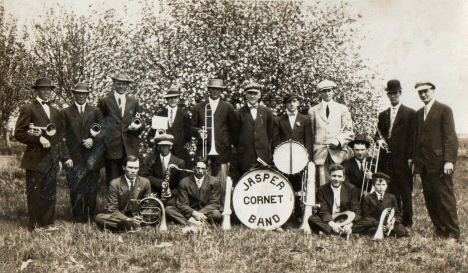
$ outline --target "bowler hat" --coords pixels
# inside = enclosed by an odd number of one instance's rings
[[[336,83],[332,82],[334,81],[327,80],[323,80],[316,86],[316,90],[320,92],[321,91],[327,89],[329,89],[337,87]]]
[[[390,176],[389,176],[386,174],[381,172],[377,172],[373,174],[372,175],[372,179],[374,180],[378,178],[382,178],[386,180],[388,182],[390,182]]]
[[[436,89],[435,85],[430,82],[419,82],[415,84],[415,89],[418,91],[428,89]]]
[[[208,87],[217,88],[226,88],[226,86],[224,86],[224,84],[223,80],[219,79],[208,79],[208,83],[207,85]]]
[[[245,85],[244,90],[246,92],[262,92],[262,91],[264,87],[263,85],[257,83],[252,81],[248,81]]]
[[[128,76],[126,73],[120,72],[118,73],[114,77],[110,77],[115,81],[128,82],[133,82]]]
[[[174,137],[173,135],[167,134],[159,134],[161,135],[157,135],[154,140],[157,145],[173,145]]]
[[[165,98],[180,97],[180,91],[178,86],[171,86],[167,93],[164,95],[164,99]]]
[[[35,85],[32,86],[33,90],[34,89],[38,87],[48,87],[55,88],[55,84],[54,86],[49,78],[40,78],[36,80]]]
[[[365,135],[363,134],[357,134],[354,140],[349,142],[349,144],[348,144],[350,147],[354,147],[355,144],[365,144],[367,149],[368,148],[370,147],[370,142],[368,141],[367,140]]]
[[[88,93],[91,92],[88,88],[87,84],[82,82],[78,82],[75,86],[73,90],[71,91],[78,92],[84,92]]]
[[[283,99],[283,103],[285,104],[289,102],[290,101],[295,98],[299,98],[299,95],[297,93],[293,92],[292,93],[286,94]]]
[[[387,81],[387,87],[385,89],[386,92],[396,92],[402,90],[402,88],[399,80],[394,79]]]

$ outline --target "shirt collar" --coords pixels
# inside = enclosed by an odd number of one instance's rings
[[[132,184],[130,179],[125,176],[127,175],[124,175],[126,181],[129,188],[130,188],[131,184]],[[136,177],[133,181],[133,182],[135,186]]]
[[[400,107],[401,106],[401,102],[399,102],[396,106],[392,106],[389,108],[394,109],[395,109],[397,112]]]
[[[165,156],[164,155],[163,157],[161,153],[160,155],[161,160],[163,158],[169,160],[170,160],[171,154],[171,152],[169,152],[169,154]]]
[[[337,188],[333,187],[330,183],[331,189],[332,187],[333,192],[340,192],[341,186],[341,185]]]
[[[199,179],[194,175],[194,178],[197,184],[201,183],[204,179],[205,176],[204,176]]]
[[[327,107],[325,106],[330,105],[331,106],[334,101],[332,98],[331,100],[327,102],[323,100],[322,100],[321,104],[322,102],[323,107]]]
[[[298,113],[297,109],[293,112],[289,112],[287,109],[286,112],[288,114],[294,114],[296,116]]]
[[[43,100],[37,96],[36,99],[42,106],[43,104],[41,103],[45,100]]]
[[[81,105],[75,102],[75,104],[78,108],[79,110],[82,105],[85,109],[87,103],[85,101],[85,103]]]
[[[209,103],[212,104],[218,104],[218,103],[220,99],[221,98],[219,98],[215,100],[212,100],[209,96]]]
[[[120,98],[121,100],[125,100],[126,99],[125,92],[124,94],[120,94],[115,91],[114,90],[114,95],[117,100]]]
[[[429,110],[430,110],[435,100],[436,99],[432,99],[427,105],[424,106]]]
[[[173,107],[173,108],[168,105],[165,107],[169,110],[168,111],[172,110],[176,111],[177,110],[177,106]]]

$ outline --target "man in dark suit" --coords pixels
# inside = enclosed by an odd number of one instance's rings
[[[221,222],[221,214],[219,210],[220,204],[220,182],[216,178],[206,174],[207,160],[200,157],[195,158],[194,175],[184,178],[179,185],[179,194],[177,199],[176,206],[166,206],[166,214],[169,219],[172,219],[179,223],[186,225],[188,224],[201,225],[208,220],[212,222]]]
[[[156,116],[166,117],[168,121],[166,133],[172,135],[174,138],[172,149],[172,154],[188,163],[189,158],[185,144],[191,140],[191,126],[190,115],[177,105],[180,103],[180,90],[178,86],[172,86],[164,97],[167,102],[167,107],[157,112]],[[152,128],[147,137],[150,148],[155,144],[154,140],[157,130],[162,128],[156,128],[157,124],[153,124]]]
[[[330,167],[330,182],[320,187],[319,188],[317,194],[317,202],[320,206],[318,214],[309,217],[308,222],[312,230],[317,233],[321,231],[327,234],[335,233],[338,234],[350,234],[354,231],[357,232],[353,226],[353,222],[342,227],[338,225],[332,215],[338,213],[349,211],[355,213],[354,223],[360,219],[359,192],[352,184],[345,182],[344,169],[341,165],[335,164]]]
[[[272,164],[272,159],[271,146],[273,134],[274,118],[271,110],[263,105],[259,105],[259,101],[261,97],[263,86],[254,82],[248,82],[244,88],[247,104],[236,111],[238,122],[239,120],[238,138],[234,139],[238,150],[237,161],[239,173],[241,176],[257,164],[257,159],[261,159],[268,164]]]
[[[49,105],[49,101],[52,91],[55,87],[48,78],[39,78],[32,87],[35,91],[36,97],[31,103],[21,108],[15,130],[15,138],[20,142],[27,145],[26,149],[23,156],[20,167],[26,170],[26,187],[29,221],[29,227],[32,229],[53,224],[56,200],[57,174],[60,168],[59,163],[62,154],[63,145],[59,110]],[[42,127],[34,129],[30,128],[31,126]]]
[[[131,199],[140,200],[151,195],[151,186],[149,180],[143,177],[138,176],[139,164],[139,159],[135,156],[127,156],[123,161],[122,169],[124,170],[124,175],[111,181],[108,191],[105,213],[96,214],[95,221],[100,228],[106,228],[115,231],[129,231],[136,230],[138,226],[142,223],[141,217],[132,215],[134,203]]]
[[[417,111],[416,116],[416,144],[414,145],[413,158],[415,173],[420,174],[422,182],[427,211],[435,227],[435,234],[441,236],[451,239],[447,242],[453,242],[459,239],[460,233],[455,196],[454,196],[452,176],[454,171],[454,165],[456,162],[458,150],[458,139],[455,130],[455,126],[452,111],[450,107],[436,101],[433,97],[435,89],[435,85],[429,82],[415,84],[415,89],[418,91],[420,99],[424,102],[425,106]]]
[[[131,82],[132,82],[125,73],[119,73],[113,78],[113,88],[114,92],[109,95],[98,100],[98,107],[101,111],[104,117],[104,126],[102,131],[105,136],[105,142],[106,150],[104,154],[106,173],[106,179],[107,183],[123,174],[122,166],[122,162],[125,157],[129,155],[139,156],[139,135],[142,131],[142,127],[141,120],[139,124],[132,122],[135,117],[139,117],[140,108],[137,100],[126,93]]]
[[[404,237],[408,236],[408,232],[402,224],[402,219],[400,211],[398,207],[396,198],[393,194],[386,193],[386,191],[390,177],[384,173],[378,172],[373,175],[372,182],[375,190],[376,191],[364,197],[362,205],[362,217],[358,224],[362,226],[361,233],[364,234],[374,235],[377,230],[384,209],[389,208],[393,208],[395,212],[394,214],[395,220],[392,233],[397,235],[399,237]],[[384,223],[382,232],[387,233],[390,227]]]
[[[169,183],[169,188],[171,191],[172,195],[165,203],[166,206],[175,206],[178,193],[178,188],[179,182],[187,175],[181,170],[185,169],[185,161],[177,157],[171,153],[171,149],[174,138],[172,135],[167,134],[164,134],[156,136],[155,140],[157,144],[157,150],[146,159],[140,171],[140,176],[148,178],[152,186],[152,190],[157,193],[161,197],[163,181]],[[167,174],[169,170],[169,181],[165,181]]]
[[[401,104],[400,99],[402,89],[399,80],[390,80],[387,84],[386,92],[392,106],[379,114],[378,123],[378,127],[379,131],[376,135],[376,140],[382,142],[387,142],[390,153],[386,154],[380,164],[382,171],[391,177],[388,192],[394,195],[397,199],[398,206],[403,213],[403,225],[410,227],[413,223],[412,218],[413,215],[412,202],[413,176],[411,171],[414,136],[414,124],[415,110]],[[380,153],[386,153],[383,149]]]
[[[103,152],[102,141],[102,137],[94,130],[103,125],[103,117],[99,109],[87,103],[87,98],[90,92],[86,83],[79,82],[74,88],[73,93],[75,100],[75,104],[66,108],[61,111],[62,128],[64,129],[65,149],[65,158],[66,174],[70,191],[71,207],[74,222],[86,222],[89,218],[93,219],[95,214],[96,199],[99,176],[102,165],[101,157]],[[98,126],[93,129],[92,126]]]
[[[353,184],[361,193],[363,196],[371,190],[371,186],[370,179],[372,179],[371,166],[372,159],[373,158],[368,155],[368,151],[370,144],[365,137],[366,136],[358,133],[353,141],[349,142],[349,146],[353,149],[354,156],[347,160],[343,162],[343,166],[345,170],[345,178],[346,182]],[[368,183],[363,183],[365,174]],[[367,184],[367,187],[364,189],[362,184]]]

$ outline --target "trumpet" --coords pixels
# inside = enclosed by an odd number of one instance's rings
[[[42,131],[45,131],[46,135],[50,136],[54,136],[56,134],[57,130],[55,124],[51,123],[49,123],[46,127],[42,127],[34,126],[34,124],[33,123],[29,123],[29,130],[27,131],[28,133],[36,136],[40,136],[42,135]]]
[[[210,103],[205,104],[205,126],[202,126],[202,130],[201,137],[203,142],[202,147],[202,156],[205,157],[207,156],[206,152],[207,146],[206,148],[205,142],[207,138],[207,131],[211,129],[211,144],[210,151],[207,155],[218,155],[215,145],[215,137],[214,122],[215,122],[214,118],[214,114],[212,109]],[[211,119],[211,126],[208,126],[208,120]]]
[[[373,238],[373,240],[379,240],[383,239],[384,235],[384,230],[383,232],[384,227],[384,223],[387,223],[385,224],[388,228],[388,231],[386,235],[389,236],[391,231],[392,230],[394,226],[395,220],[394,213],[395,215],[395,209],[393,208],[387,208],[382,211],[378,227],[376,232]]]
[[[93,136],[91,137],[96,137],[101,131],[101,125],[97,123],[93,123],[90,128],[90,134]]]
[[[150,225],[159,223],[159,231],[167,231],[167,225],[164,206],[161,200],[157,198],[153,193],[151,195],[140,200],[133,199],[131,200],[137,204],[134,208],[133,213],[137,216],[141,217],[144,224]]]
[[[299,228],[305,233],[309,234],[311,233],[311,229],[308,222],[308,218],[317,211],[321,204],[316,204],[315,193],[316,184],[315,183],[316,169],[315,165],[311,160],[308,165],[303,175],[302,186],[302,190],[300,198],[302,203],[305,207],[302,222]]]
[[[141,126],[142,122],[141,118],[140,117],[140,113],[136,113],[135,117],[133,118],[130,126],[135,128],[139,128]]]

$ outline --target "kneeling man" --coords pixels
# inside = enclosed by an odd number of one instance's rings
[[[136,230],[138,225],[142,223],[142,219],[140,217],[132,215],[134,202],[132,200],[142,199],[149,196],[151,193],[151,185],[148,179],[137,175],[139,168],[139,161],[137,157],[133,156],[127,156],[123,162],[124,175],[111,181],[109,186],[105,213],[100,213],[95,217],[95,221],[98,226],[102,228],[106,228],[115,231],[126,231]]]
[[[345,212],[353,212],[355,216],[353,222],[355,222],[360,219],[359,197],[359,193],[356,187],[349,183],[345,182],[344,167],[338,164],[330,166],[330,182],[320,187],[317,194],[317,202],[320,206],[318,213],[318,215],[313,215],[309,217],[308,221],[312,231],[316,233],[323,232],[327,234],[335,233],[338,234],[351,234],[353,223],[342,226],[334,220],[333,214]]]
[[[194,175],[189,176],[181,180],[179,184],[179,194],[176,202],[176,206],[166,206],[166,215],[169,219],[173,219],[177,222],[185,225],[189,223],[197,225],[201,225],[208,220],[212,222],[221,222],[221,214],[219,210],[220,206],[220,182],[217,178],[207,175],[206,176],[207,160],[200,157],[196,157],[194,165]]]

